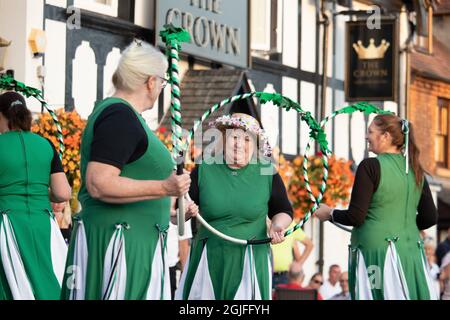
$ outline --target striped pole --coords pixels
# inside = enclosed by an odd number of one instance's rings
[[[171,117],[172,139],[173,148],[172,153],[173,160],[176,165],[177,174],[181,176],[184,172],[184,162],[182,132],[181,95],[180,85],[179,60],[180,62],[179,53],[181,50],[181,42],[190,42],[190,34],[185,30],[180,28],[176,28],[172,25],[166,25],[160,34],[161,37],[167,48],[167,53],[169,60],[169,69],[171,88]],[[177,214],[178,230],[179,235],[183,236],[185,232],[185,218],[184,197],[180,197],[178,200],[178,210]]]

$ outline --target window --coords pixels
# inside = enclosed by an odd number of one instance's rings
[[[74,6],[83,9],[115,17],[117,17],[118,13],[118,1],[120,0],[75,0],[74,2]]]
[[[444,99],[438,99],[437,114],[437,127],[435,151],[435,156],[437,164],[440,167],[449,168],[448,157],[448,134],[449,114],[450,100]]]
[[[426,54],[433,54],[433,9],[428,1],[421,2],[415,6],[415,18],[416,32],[414,42],[415,48],[416,50]]]
[[[275,0],[251,0],[250,10],[251,8],[251,47],[253,55],[272,60],[278,60],[280,55],[281,39],[281,20],[279,16],[281,12],[281,1]]]

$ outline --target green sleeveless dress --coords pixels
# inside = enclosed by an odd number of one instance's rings
[[[73,238],[70,245],[62,295],[63,299],[78,300],[151,300],[170,299],[169,269],[166,260],[166,240],[170,215],[170,197],[127,204],[108,204],[91,198],[85,184],[86,171],[89,159],[95,121],[103,110],[116,103],[124,103],[135,112],[148,137],[148,149],[140,159],[124,166],[120,176],[140,180],[165,180],[172,174],[174,166],[170,153],[149,128],[140,114],[125,101],[117,98],[109,98],[96,105],[89,119],[82,139],[81,163],[82,186],[79,194],[79,199],[82,205],[82,211],[76,219]]]
[[[349,256],[349,281],[351,297],[355,300],[419,300],[437,299],[426,261],[423,246],[416,223],[417,210],[423,186],[416,186],[414,171],[410,170],[407,176],[405,158],[399,154],[382,154],[377,157],[381,167],[380,180],[377,191],[373,194],[365,222],[359,227],[353,228]]]
[[[204,227],[200,226],[192,244],[190,254],[176,294],[176,300],[271,300],[271,274],[270,245],[243,246],[226,241],[213,234]],[[262,239],[267,238],[267,227],[266,220],[268,212],[268,205],[272,189],[272,175],[262,175],[263,164],[250,164],[246,167],[238,170],[233,170],[225,164],[208,164],[204,163],[199,166],[198,178],[199,194],[199,207],[203,218],[216,229],[230,236],[242,239]]]
[[[31,132],[24,132],[13,131],[0,135],[0,300],[55,300],[59,299],[67,251],[67,246],[52,213],[49,197],[49,187],[51,171],[51,165],[54,154],[52,147],[47,140]]]

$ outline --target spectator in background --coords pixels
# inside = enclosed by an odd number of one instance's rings
[[[318,287],[316,286],[312,287],[308,286],[309,287],[303,287],[303,283],[305,277],[303,269],[302,264],[294,261],[291,265],[289,269],[288,280],[289,278],[288,284],[281,284],[276,286],[276,288],[280,288],[298,290],[315,290],[317,293],[317,300],[323,300],[322,296],[318,292]],[[321,275],[316,273],[317,277],[321,277]],[[276,296],[274,293],[274,300],[276,300]]]
[[[430,275],[434,283],[435,289],[437,293],[438,297],[440,294],[440,286],[439,275],[440,271],[439,267],[436,263],[435,249],[436,249],[432,238],[424,234],[424,249],[430,273]]]
[[[306,288],[319,290],[323,284],[324,282],[322,274],[319,272],[317,273],[315,273],[311,278],[307,287]]]
[[[72,229],[72,218],[71,213],[70,206],[69,202],[66,202],[62,203],[51,203],[52,210],[62,234],[67,245],[68,243],[69,245]]]
[[[442,281],[443,293],[441,299],[444,300],[450,300],[450,252],[446,254],[442,260],[441,267],[441,271],[440,280]]]
[[[349,289],[348,276],[348,272],[343,272],[340,277],[339,279],[339,283],[342,290],[341,293],[335,295],[331,298],[328,300],[351,300]]]
[[[448,228],[447,233],[447,237],[444,241],[439,244],[436,250],[437,265],[441,267],[441,264],[444,257],[449,251],[450,253],[450,228]]]
[[[339,285],[339,281],[341,274],[341,268],[337,265],[335,264],[330,266],[329,271],[329,276],[328,280],[324,282],[324,283],[320,289],[320,293],[325,300],[329,299],[342,291]]]
[[[307,289],[313,289],[318,291],[318,300],[323,300],[323,298],[319,292],[320,289],[323,284],[323,277],[321,273],[315,273],[311,278],[307,287],[304,288]]]
[[[288,272],[291,265],[294,262],[298,263],[302,268],[304,263],[311,253],[314,246],[311,240],[306,235],[302,229],[297,229],[291,236],[287,237],[284,242],[272,246],[273,264],[274,275],[273,278],[273,288],[279,284],[287,284],[289,281],[288,276]],[[305,247],[302,253],[298,245],[300,243]],[[297,222],[293,221],[289,227],[289,229],[295,226]]]
[[[304,272],[300,263],[294,262],[290,265],[288,276],[288,283],[284,284],[281,284],[277,286],[278,288],[297,289],[303,289],[302,285],[305,277]]]

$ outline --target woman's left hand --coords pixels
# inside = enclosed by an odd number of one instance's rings
[[[186,202],[185,207],[185,211],[186,221],[192,218],[192,217],[196,217],[199,213],[199,207],[192,201],[188,201],[190,202]]]
[[[315,215],[319,220],[323,222],[328,221],[332,218],[331,217],[332,208],[324,204],[322,204],[318,207],[320,208],[315,212]]]
[[[270,238],[272,239],[272,244],[276,244],[281,243],[285,240],[284,233],[285,232],[284,228],[281,227],[274,223],[273,222],[269,231]]]

